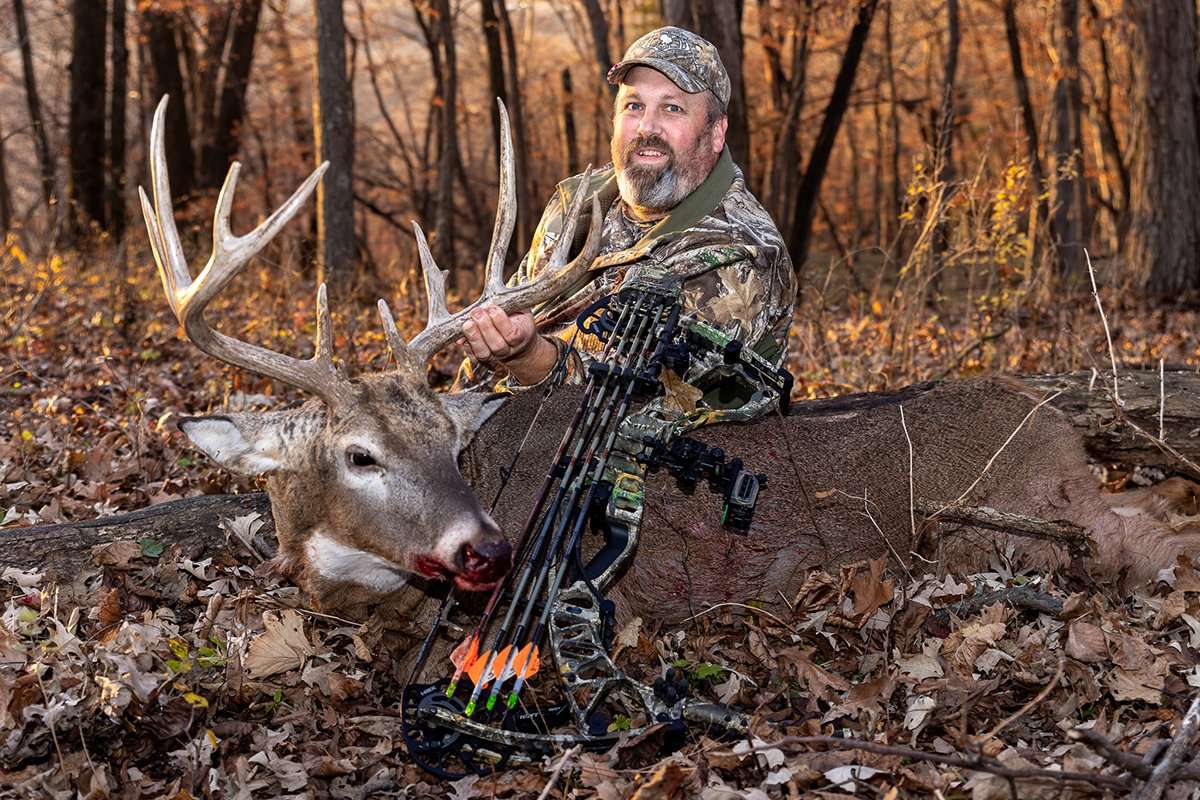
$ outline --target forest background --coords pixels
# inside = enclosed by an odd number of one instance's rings
[[[217,328],[294,356],[312,353],[317,281],[330,282],[337,358],[352,369],[387,368],[387,346],[373,304],[386,297],[406,333],[420,329],[425,308],[410,220],[419,220],[452,280],[451,307],[477,294],[497,196],[496,96],[514,119],[520,216],[508,262],[514,266],[556,181],[607,158],[612,92],[603,74],[637,36],[666,22],[693,28],[717,44],[733,80],[729,147],[788,241],[801,285],[789,354],[798,399],[886,389],[949,376],[1078,371],[1105,386],[1110,369],[1196,368],[1200,256],[1200,66],[1196,0],[411,0],[36,0],[0,0],[0,521],[5,533],[257,486],[200,458],[173,422],[214,408],[282,407],[299,393],[203,357],[177,330],[150,255],[134,187],[149,185],[147,142],[154,107],[168,93],[167,155],[178,224],[194,275],[210,253],[213,206],[230,162],[243,162],[232,227],[244,233],[278,207],[321,159],[333,163],[315,199],[209,308]],[[873,787],[879,797],[1019,796],[1015,782],[977,771],[984,758],[1037,773],[1019,797],[1065,796],[1048,769],[1088,771],[1072,785],[1080,794],[1115,796],[1151,770],[1129,754],[1156,753],[1200,685],[1200,574],[1188,563],[1131,594],[1067,574],[1012,572],[1001,556],[994,569],[977,576],[886,576],[882,560],[814,574],[786,619],[715,610],[679,634],[626,628],[622,655],[646,669],[681,662],[705,696],[757,709],[791,733],[869,737],[868,752],[769,750],[753,758],[706,739],[658,765],[638,750],[580,757],[578,774],[538,763],[488,782],[455,784],[455,796],[531,796],[559,778],[578,797],[627,797],[641,782],[725,798],[724,780],[759,794]],[[177,536],[116,541],[89,552],[96,568],[53,583],[0,563],[0,791],[26,796],[188,796],[306,791],[340,799],[398,787],[446,794],[407,759],[390,707],[404,680],[380,629],[310,612],[291,584],[257,574],[261,520],[248,515],[224,523],[229,542],[210,557]],[[278,611],[298,633],[293,660],[266,676],[246,672],[239,652],[272,646]],[[1101,462],[1095,472],[1113,491],[1162,479],[1166,473]],[[462,351],[448,350],[430,368],[434,384],[447,385]],[[1053,601],[1043,609],[1000,605],[1013,588]],[[909,743],[943,760],[925,764],[878,742]],[[1166,391],[1152,404],[1171,420],[1187,399]]]
[[[271,401],[276,386],[202,359],[176,332],[149,254],[133,187],[148,184],[147,136],[153,107],[169,93],[167,155],[177,216],[195,272],[209,253],[214,200],[232,160],[244,162],[232,225],[244,232],[277,207],[321,159],[333,162],[316,198],[217,302],[213,313],[229,331],[297,355],[310,353],[316,282],[331,285],[340,358],[357,367],[383,366],[385,355],[373,300],[387,297],[407,331],[425,314],[410,220],[422,223],[461,303],[477,292],[496,199],[497,136],[494,97],[504,98],[514,120],[520,215],[508,263],[515,265],[554,183],[586,165],[607,162],[613,91],[603,74],[636,36],[666,22],[691,27],[716,42],[733,80],[729,148],[787,238],[802,285],[790,354],[799,397],[877,390],[947,375],[1106,369],[1109,351],[1091,293],[1088,254],[1108,312],[1119,366],[1196,365],[1194,300],[1200,277],[1200,134],[1196,6],[1191,0],[985,0],[825,2],[821,0],[570,0],[506,3],[489,0],[155,2],[11,0],[0,7],[0,215],[0,329],[5,413],[0,419],[10,493],[6,521],[55,522],[197,491],[191,457],[173,454],[171,417],[249,398]],[[433,366],[435,383],[448,378],[457,355],[450,351]],[[209,473],[209,491],[237,481]],[[79,481],[71,470],[82,461],[96,464]]]

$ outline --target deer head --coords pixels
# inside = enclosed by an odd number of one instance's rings
[[[179,427],[202,450],[230,470],[252,476],[265,475],[276,521],[282,571],[336,592],[339,585],[354,584],[378,593],[399,590],[412,574],[453,581],[466,590],[491,588],[509,566],[511,547],[460,474],[456,459],[478,428],[501,404],[504,397],[482,393],[436,394],[427,383],[426,364],[431,356],[460,336],[463,320],[475,306],[492,301],[508,312],[529,308],[554,297],[587,268],[599,248],[600,210],[593,196],[589,235],[580,256],[567,264],[567,251],[585,200],[586,179],[573,199],[562,239],[541,271],[545,279],[515,287],[504,286],[503,263],[516,215],[512,152],[506,112],[501,103],[502,137],[499,202],[482,297],[454,315],[447,310],[443,273],[435,263],[420,227],[413,223],[428,294],[428,321],[424,330],[408,343],[399,333],[385,301],[379,300],[379,313],[396,365],[391,371],[348,378],[332,361],[332,333],[324,283],[318,288],[316,351],[308,360],[289,357],[215,331],[204,318],[205,307],[301,208],[329,164],[319,166],[283,205],[247,235],[234,236],[229,228],[229,217],[240,165],[234,162],[219,195],[215,212],[212,255],[193,281],[174,222],[164,148],[165,96],[155,112],[151,135],[151,175],[153,202],[138,188],[152,249],[169,304],[187,336],[199,349],[223,361],[302,389],[315,396],[298,408],[262,413],[233,413],[184,419]]]

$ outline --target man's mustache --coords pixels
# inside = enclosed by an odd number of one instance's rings
[[[649,135],[645,136],[640,136],[630,142],[625,148],[623,152],[623,162],[628,163],[635,152],[640,149],[646,148],[650,148],[662,151],[668,156],[668,166],[674,162],[675,158],[675,152],[671,147],[662,137],[655,135]]]

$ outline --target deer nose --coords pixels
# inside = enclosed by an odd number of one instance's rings
[[[480,542],[464,544],[461,549],[461,556],[464,575],[476,582],[483,583],[498,580],[509,568],[512,557],[512,549],[508,542],[501,537]]]

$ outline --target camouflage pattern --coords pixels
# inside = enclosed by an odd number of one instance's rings
[[[694,94],[708,90],[713,92],[723,107],[727,109],[731,91],[730,80],[715,46],[695,33],[676,27],[663,27],[645,34],[629,47],[622,60],[610,69],[606,78],[610,84],[618,84],[629,70],[636,66],[646,66],[661,72],[684,91]]]
[[[769,215],[748,190],[743,177],[726,150],[704,183],[664,219],[645,224],[630,218],[618,196],[612,165],[595,172],[591,180],[605,211],[601,253],[583,279],[559,300],[534,310],[539,331],[564,342],[576,335],[575,319],[591,302],[618,289],[624,281],[649,275],[680,282],[683,312],[742,342],[776,366],[786,363],[788,335],[796,289],[794,273],[783,239]],[[683,376],[667,375],[667,395],[655,402],[676,415],[697,411],[695,401],[702,398],[708,407],[734,409],[748,402],[758,387],[730,387],[722,374],[719,354],[695,360]],[[550,248],[562,231],[563,212],[580,179],[579,175],[563,181],[551,199],[534,234],[533,245],[512,280],[520,284],[536,277]],[[600,349],[600,342],[579,334],[574,346],[584,359]],[[569,380],[580,380],[584,372],[577,363]],[[525,389],[508,380],[497,388],[512,390]],[[575,247],[580,246],[587,231],[577,229]]]

